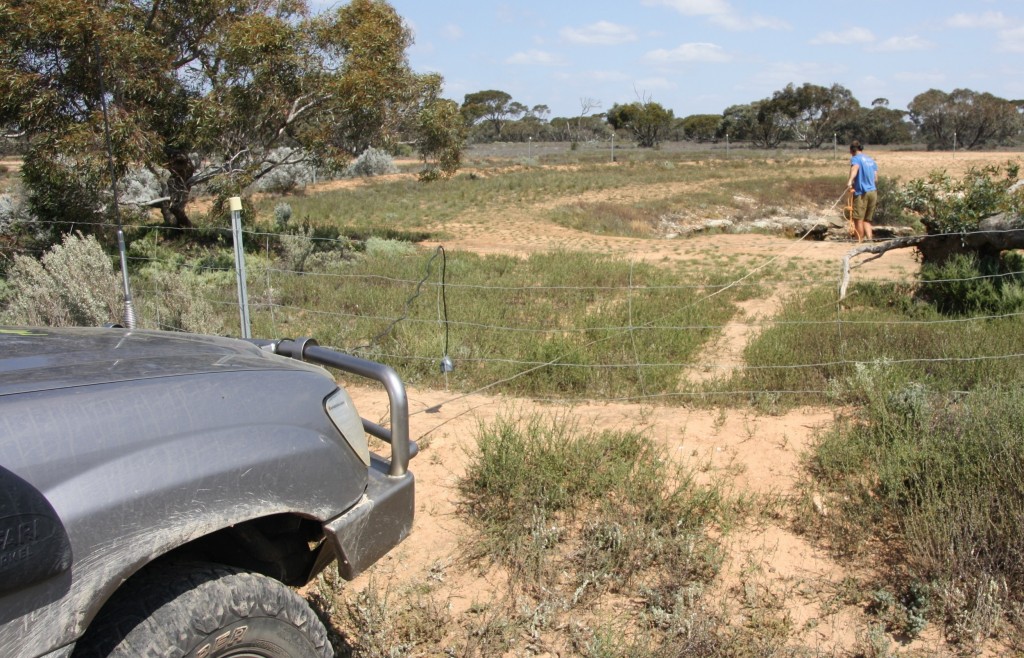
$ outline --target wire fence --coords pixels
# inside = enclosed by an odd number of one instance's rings
[[[838,261],[830,278],[786,265],[809,244],[801,237],[780,253],[722,271],[722,266],[675,271],[628,260],[613,266],[560,253],[538,260],[417,252],[385,242],[378,253],[353,251],[353,242],[263,231],[244,231],[253,336],[267,338],[313,336],[322,344],[387,362],[411,383],[451,388],[462,393],[496,391],[554,400],[679,402],[792,398],[799,402],[824,402],[865,375],[920,380],[950,390],[986,384],[1007,385],[1017,382],[1024,351],[1024,307],[946,317],[917,306],[910,295],[933,286],[1014,284],[1024,279],[1024,271],[930,280],[915,275],[875,285],[893,300],[890,308],[876,300],[838,302],[835,292],[841,271]],[[186,319],[204,316],[216,333],[239,335],[239,302],[227,228],[215,248],[184,258],[163,240],[181,236],[183,230],[127,225],[125,230],[145,237],[134,240],[128,259],[140,327],[197,330]],[[446,372],[439,364],[449,356],[456,370]],[[754,248],[762,238],[751,235],[749,245]],[[206,237],[222,230],[203,228]]]

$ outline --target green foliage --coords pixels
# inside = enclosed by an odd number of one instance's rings
[[[426,105],[420,115],[417,147],[423,160],[428,166],[428,171],[436,170],[444,177],[451,177],[460,166],[467,137],[466,129],[457,105],[452,101],[438,99]]]
[[[980,93],[967,89],[956,89],[949,93],[932,89],[914,97],[908,106],[910,117],[931,149],[978,148],[997,145],[1020,134],[1021,121],[1016,103],[995,96],[989,93]]]
[[[932,304],[942,313],[950,315],[997,315],[1017,313],[1024,310],[1024,276],[1020,269],[1021,261],[1019,256],[1008,255],[1006,260],[983,258],[974,253],[956,254],[942,264],[924,264],[921,271],[922,283],[917,295]]]
[[[817,148],[830,139],[842,124],[854,115],[859,106],[856,100],[848,89],[838,84],[828,87],[807,83],[797,87],[791,83],[773,94],[771,101],[772,109],[776,108],[784,115],[789,135],[811,148]]]
[[[114,272],[111,262],[94,237],[67,234],[61,243],[54,246],[38,260],[23,256],[16,256],[8,277],[5,308],[0,316],[3,324],[46,326],[96,326],[120,320],[123,303],[119,276]]]
[[[763,148],[775,148],[791,136],[791,122],[786,116],[787,108],[783,101],[772,98],[767,98],[750,104],[729,106],[723,113],[723,131],[730,135],[733,140],[748,140],[755,146]]]
[[[765,391],[793,391],[784,397],[786,404],[835,402],[846,406],[870,403],[872,386],[897,391],[925,382],[936,390],[969,391],[981,386],[1024,387],[1024,372],[991,355],[1019,353],[1018,342],[1024,340],[1024,326],[1015,316],[967,322],[952,322],[932,305],[914,297],[914,290],[909,285],[876,283],[855,285],[846,299],[840,317],[836,316],[836,291],[826,288],[805,290],[787,300],[774,325],[765,329],[745,350],[746,370],[712,390]]]
[[[133,0],[115,0],[98,7],[84,0],[72,0],[41,14],[33,3],[8,3],[0,14],[0,125],[20,127],[32,140],[24,169],[37,215],[58,221],[61,208],[95,222],[102,206],[101,191],[111,187],[105,159],[104,122],[100,107],[101,76],[110,106],[110,131],[115,170],[120,174],[137,165],[166,172],[166,198],[159,206],[166,224],[191,226],[186,207],[194,187],[227,176],[236,193],[252,182],[280,191],[299,184],[311,161],[332,168],[369,147],[388,148],[403,129],[414,133],[415,118],[426,100],[435,98],[442,82],[438,75],[414,75],[405,57],[412,35],[389,3],[376,0],[355,0],[314,16],[304,0],[274,4],[221,0],[198,3],[150,3]],[[296,169],[273,175],[274,168]]]
[[[521,104],[513,101],[511,95],[506,92],[498,90],[485,90],[465,95],[460,111],[467,125],[471,126],[478,123],[485,123],[489,128],[492,138],[496,139],[500,138],[506,121],[522,114],[527,109]]]
[[[260,176],[252,182],[252,187],[256,191],[277,194],[287,194],[313,183],[315,177],[316,157],[300,149],[281,147],[272,150],[267,155],[267,160],[263,167],[254,174]]]
[[[313,229],[307,224],[295,229],[291,232],[279,235],[282,253],[283,266],[291,272],[304,272],[307,259],[313,254],[316,245],[312,239]]]
[[[854,139],[860,140],[862,144],[878,145],[897,144],[906,144],[912,142],[911,125],[906,119],[908,112],[887,107],[883,105],[879,105],[869,108],[859,108],[855,115],[839,126],[839,142],[848,143]]]
[[[409,242],[372,236],[365,241],[365,254],[370,257],[381,258],[386,259],[407,257],[417,253],[416,246]]]
[[[932,594],[930,586],[914,580],[899,596],[887,589],[880,589],[872,593],[869,611],[880,619],[885,625],[887,631],[909,638],[917,638],[927,625],[927,616],[930,607]]]
[[[282,232],[287,229],[293,213],[291,205],[286,202],[279,202],[274,208],[274,224],[277,230]]]
[[[905,226],[918,224],[919,220],[913,215],[906,212],[904,192],[899,179],[886,176],[880,176],[877,182],[877,204],[873,219],[874,225],[887,226]]]
[[[706,142],[719,138],[721,134],[720,130],[722,126],[722,115],[702,114],[685,117],[682,121],[682,127],[685,138],[699,142]]]
[[[209,252],[192,262],[170,245],[161,243],[152,235],[146,238],[133,241],[129,249],[130,259],[143,263],[132,275],[133,294],[140,325],[149,328],[181,331],[206,334],[223,334],[225,329],[225,318],[216,302],[221,294],[225,295],[224,301],[230,301],[234,294],[233,262],[227,249],[222,259],[216,251]]]
[[[981,219],[1004,211],[1019,217],[1024,204],[1024,196],[1021,192],[1011,193],[1010,189],[1018,180],[1020,169],[1018,164],[1008,162],[1004,167],[990,166],[969,169],[962,179],[953,179],[942,171],[933,172],[927,179],[915,179],[908,182],[903,189],[903,203],[907,209],[917,213],[930,234],[938,234],[968,232],[976,230]]]
[[[627,130],[631,132],[638,145],[643,148],[654,148],[664,140],[671,128],[674,118],[672,110],[667,109],[655,102],[649,101],[626,104],[616,104],[607,112],[607,121],[616,130]]]
[[[99,158],[87,158],[73,159],[54,155],[47,146],[32,150],[26,159],[22,171],[23,180],[28,192],[28,199],[32,214],[43,222],[41,227],[47,236],[44,241],[50,243],[60,240],[60,236],[77,227],[85,234],[92,234],[103,219],[107,200],[104,196],[105,165]]]

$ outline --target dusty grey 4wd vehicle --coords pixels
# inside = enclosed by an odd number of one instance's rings
[[[250,341],[121,329],[0,329],[0,655],[5,657],[152,656],[303,658],[333,655],[322,622],[290,586],[305,584],[334,560],[345,579],[353,578],[408,536],[413,521],[414,481],[406,466],[416,447],[408,438],[408,407],[403,384],[391,368],[319,347],[312,340]],[[391,403],[391,430],[359,418],[348,395],[321,364],[383,383]],[[365,431],[392,443],[389,462],[369,452]]]

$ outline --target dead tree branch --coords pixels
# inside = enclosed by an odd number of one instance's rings
[[[881,257],[887,252],[896,249],[915,247],[919,248],[924,256],[926,262],[942,262],[951,255],[955,253],[984,252],[998,252],[1014,249],[1024,249],[1024,229],[1020,228],[1019,221],[1001,214],[980,221],[977,232],[949,234],[911,236],[880,243],[857,246],[843,257],[839,296],[840,301],[844,299],[849,284],[851,269]],[[875,256],[851,266],[851,259],[866,252]]]

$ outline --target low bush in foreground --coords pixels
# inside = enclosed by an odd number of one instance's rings
[[[846,419],[824,437],[813,453],[810,464],[818,482],[834,494],[829,505],[836,509],[823,519],[821,527],[836,548],[851,550],[865,549],[884,555],[896,576],[896,591],[876,597],[880,609],[899,611],[896,632],[919,632],[925,618],[942,624],[948,639],[969,645],[1011,627],[1018,640],[1024,627],[1024,445],[1024,395],[1019,388],[978,390],[968,394],[936,393],[919,384],[894,388],[875,378],[864,377],[864,394],[869,400],[860,414]]]
[[[709,538],[707,529],[719,519],[722,498],[716,488],[696,484],[691,474],[674,465],[645,434],[638,432],[584,432],[567,417],[523,419],[503,418],[481,428],[477,441],[478,447],[459,486],[467,522],[481,533],[469,552],[507,568],[516,591],[559,612],[580,620],[594,614],[610,598],[625,596],[638,603],[620,621],[620,630],[645,640],[631,639],[633,650],[653,650],[704,614],[700,594],[717,573],[720,559],[718,544]],[[592,647],[602,642],[599,631],[581,642]]]

